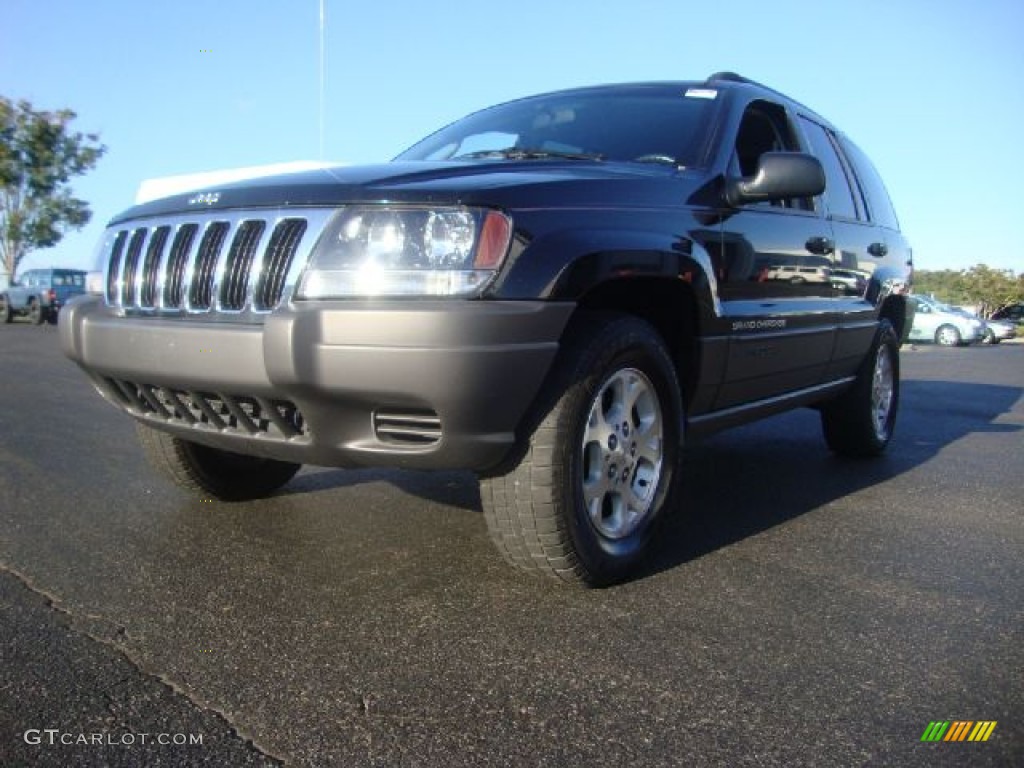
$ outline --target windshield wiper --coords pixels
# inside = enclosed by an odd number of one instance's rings
[[[663,154],[647,154],[634,158],[631,162],[663,164],[675,166],[679,166],[679,163],[677,159],[671,156]]]
[[[474,151],[448,158],[452,160],[497,157],[514,160],[543,159],[562,159],[592,161],[600,161],[604,159],[603,154],[581,153],[541,149],[509,147],[502,149]]]

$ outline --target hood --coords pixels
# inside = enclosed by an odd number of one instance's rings
[[[665,166],[589,161],[535,160],[496,160],[456,162],[400,162],[359,166],[340,166],[235,182],[163,198],[130,208],[113,219],[111,224],[144,217],[224,209],[275,208],[385,202],[484,205],[508,208],[564,205],[571,199],[573,207],[604,204],[621,206],[623,199],[634,205],[665,203],[663,184],[679,185],[681,179],[690,179],[692,188],[700,178],[695,174]],[[622,184],[635,185],[635,190],[622,190]]]

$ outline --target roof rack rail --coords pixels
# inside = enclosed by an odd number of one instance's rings
[[[721,71],[713,74],[707,78],[707,82],[720,81],[755,84],[754,82],[743,76],[735,72],[729,71]]]
[[[737,73],[729,71],[723,71],[715,73],[708,77],[706,83],[710,85],[715,82],[729,82],[755,86],[797,105],[798,105],[809,112],[813,111],[801,103],[776,89],[757,81],[743,76]]]

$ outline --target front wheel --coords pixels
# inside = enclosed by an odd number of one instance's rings
[[[647,322],[624,314],[586,313],[575,319],[564,340],[562,355],[542,397],[537,426],[529,436],[524,455],[505,475],[481,479],[482,502],[490,536],[507,561],[517,568],[595,587],[621,580],[643,558],[656,524],[670,506],[682,436],[683,408],[674,365],[660,336]]]
[[[830,449],[841,455],[856,457],[868,457],[880,455],[890,442],[893,433],[899,400],[899,340],[890,322],[882,319],[871,348],[858,373],[856,380],[850,389],[838,398],[826,404],[820,412],[825,439]]]
[[[0,296],[0,320],[4,323],[11,323],[13,320],[13,312],[10,306],[7,296]]]
[[[177,438],[137,422],[137,435],[146,456],[152,466],[181,488],[198,495],[210,496],[227,501],[239,501],[265,497],[284,485],[296,474],[301,465],[269,459],[249,456],[217,449]]]
[[[957,328],[951,325],[943,325],[936,331],[935,338],[936,343],[945,346],[959,346],[961,343],[961,336]]]

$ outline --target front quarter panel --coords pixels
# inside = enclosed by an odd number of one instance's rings
[[[680,209],[645,212],[629,211],[621,216],[597,211],[585,219],[578,217],[573,226],[545,231],[538,235],[531,234],[538,229],[517,217],[517,235],[506,268],[492,287],[492,296],[509,299],[536,298],[577,301],[597,286],[611,280],[642,277],[681,281],[690,285],[698,299],[701,315],[708,318],[717,314],[713,271],[703,243],[717,235],[714,231],[701,228]]]

